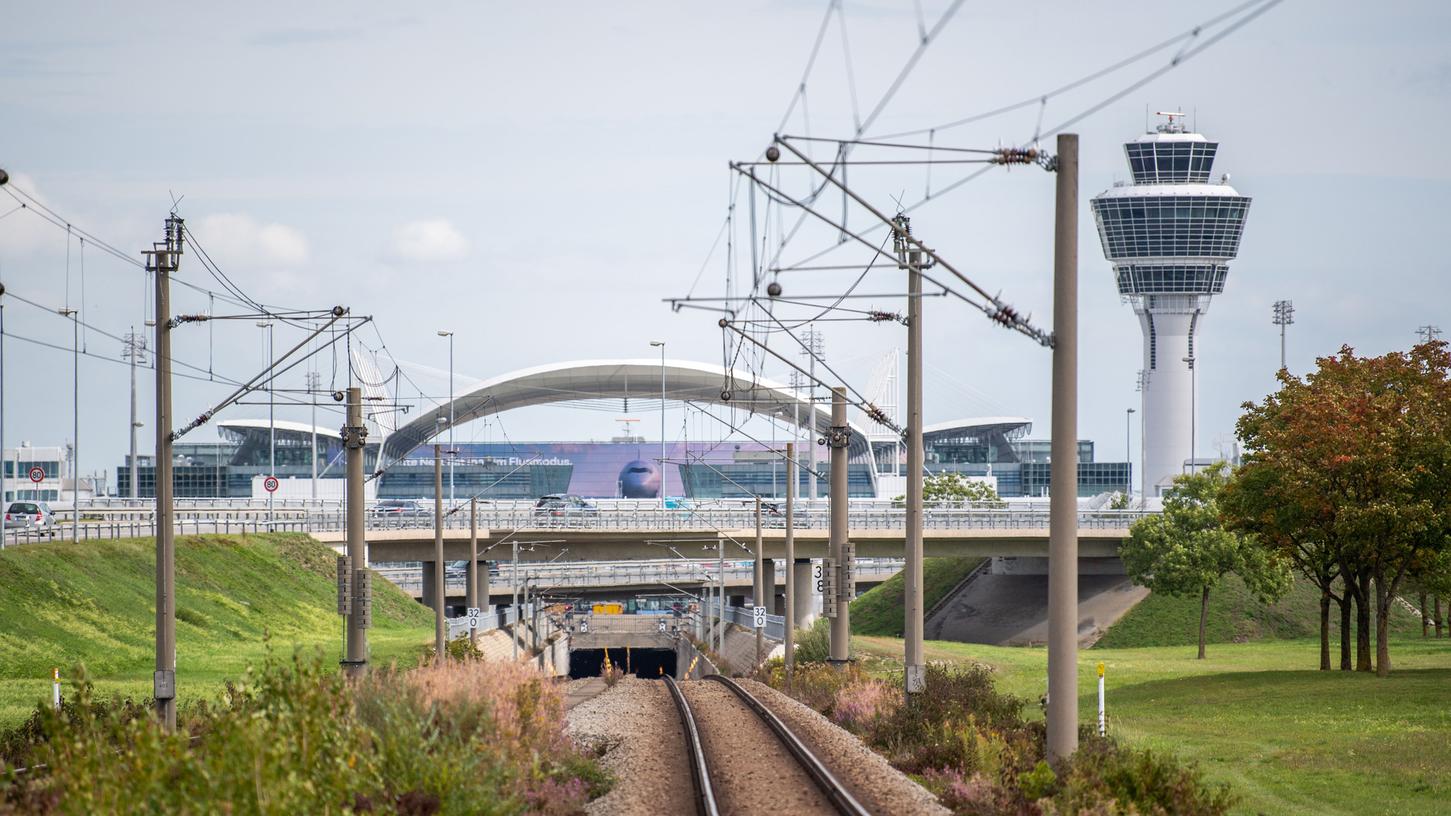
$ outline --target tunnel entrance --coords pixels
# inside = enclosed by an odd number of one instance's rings
[[[576,649],[570,651],[569,674],[571,679],[601,676],[607,652],[611,664],[635,676],[646,679],[657,679],[664,675],[674,676],[677,668],[677,655],[674,649],[611,647],[607,649]]]

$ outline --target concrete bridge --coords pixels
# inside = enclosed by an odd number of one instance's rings
[[[566,547],[572,560],[658,559],[675,551],[697,557],[724,544],[727,557],[754,557],[754,514],[741,508],[689,510],[629,508],[554,518],[519,510],[480,514],[478,534],[481,561],[510,561],[513,541],[526,545],[519,555],[522,561],[550,560]],[[1048,512],[1042,510],[930,508],[924,511],[924,551],[928,557],[1046,557],[1048,550]],[[901,508],[869,507],[850,510],[847,524],[858,557],[900,557],[905,545],[905,511]],[[400,519],[393,525],[371,525],[367,535],[370,562],[433,561],[435,528],[430,517],[426,524]],[[1142,511],[1094,510],[1079,512],[1079,550],[1082,558],[1113,557]],[[826,508],[798,511],[794,525],[797,558],[817,558],[827,556],[828,524]],[[443,532],[446,561],[468,560],[469,521],[457,514],[446,519]],[[784,557],[784,518],[768,516],[761,532],[766,558]],[[346,540],[341,528],[313,530],[315,539],[338,546]],[[549,542],[548,547],[528,548],[529,542]]]

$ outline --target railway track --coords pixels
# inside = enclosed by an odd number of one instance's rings
[[[668,676],[664,678],[681,720],[688,763],[690,767],[698,816],[719,816],[724,812],[794,812],[782,797],[789,793],[790,784],[782,784],[781,758],[789,758],[801,778],[815,786],[813,791],[800,792],[810,797],[811,810],[848,816],[870,816],[869,812],[787,726],[771,710],[740,685],[722,675],[710,675],[696,686],[697,705],[693,707],[680,684]],[[706,685],[722,686],[728,696],[754,715],[759,727],[740,722],[739,709],[722,712],[722,705],[729,705],[719,695],[707,692]],[[768,782],[777,783],[752,793],[775,807],[753,807],[746,801],[742,787],[759,787]],[[697,709],[708,707],[717,723],[703,729]],[[774,737],[774,745],[763,746],[758,743]],[[758,768],[740,767],[754,762]]]

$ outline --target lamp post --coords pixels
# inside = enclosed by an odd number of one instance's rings
[[[269,396],[269,449],[268,476],[275,478],[275,392],[269,378],[267,389]],[[259,321],[254,325],[266,330],[266,353],[269,370],[274,363],[273,359],[273,323],[269,321]],[[268,491],[267,500],[269,532],[272,528],[273,520],[273,491]]]
[[[449,415],[448,419],[449,431],[449,495],[450,507],[453,507],[455,500],[455,483],[454,470],[457,451],[455,447],[454,426],[455,409],[454,404],[454,332],[446,330],[440,330],[436,333],[441,337],[447,337],[449,342]]]
[[[1189,460],[1189,471],[1192,476],[1196,471],[1196,456],[1195,452],[1196,434],[1196,422],[1197,408],[1195,358],[1192,350],[1189,355],[1181,359],[1188,365],[1191,376],[1191,426]]]
[[[1130,407],[1126,409],[1126,437],[1125,441],[1126,449],[1126,462],[1131,466],[1132,459],[1131,454],[1131,416],[1136,413],[1136,409]],[[1131,474],[1126,477],[1126,489],[1129,499],[1132,499],[1132,481]]]
[[[659,347],[661,358],[661,405],[660,409],[661,423],[660,487],[659,491],[660,505],[661,511],[665,509],[666,438],[665,423],[666,376],[665,371],[665,341],[651,341],[650,346]]]
[[[79,496],[80,474],[79,447],[79,424],[78,417],[79,395],[78,357],[80,348],[78,330],[78,312],[74,309],[65,308],[59,310],[59,314],[70,318],[73,323],[73,435],[72,458],[73,541],[78,541],[79,521]]]

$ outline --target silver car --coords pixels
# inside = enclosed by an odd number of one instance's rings
[[[5,531],[15,530],[38,534],[44,534],[54,537],[56,533],[56,515],[45,502],[15,501],[10,504],[5,513],[4,526]]]

